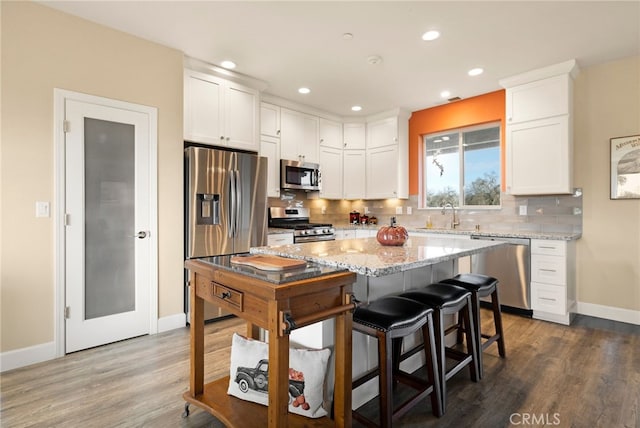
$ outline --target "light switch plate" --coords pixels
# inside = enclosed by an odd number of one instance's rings
[[[407,215],[411,215],[412,213],[412,207],[410,206],[408,206],[406,210]]]
[[[36,201],[36,214],[35,212],[36,217],[42,218],[46,218],[50,216],[50,209],[49,202],[41,201]]]
[[[397,207],[396,208],[396,214],[401,215],[403,214],[403,207],[401,206]]]
[[[525,205],[520,205],[519,208],[519,215],[527,215],[527,206]]]

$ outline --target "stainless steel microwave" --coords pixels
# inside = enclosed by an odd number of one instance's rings
[[[319,164],[296,161],[288,160],[281,160],[280,170],[281,176],[281,188],[286,189],[316,191],[321,189],[321,176]]]

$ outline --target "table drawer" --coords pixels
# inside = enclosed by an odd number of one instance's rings
[[[531,255],[531,280],[534,282],[538,282],[563,286],[566,285],[566,262],[564,257],[540,255]]]
[[[205,278],[199,278],[197,282],[197,295],[209,302],[222,307],[227,308],[233,311],[243,311],[244,296],[242,292],[228,287],[213,281],[208,280]]]
[[[531,254],[549,255],[566,257],[566,241],[542,240],[537,240],[531,239]]]
[[[566,288],[552,285],[532,283],[531,291],[532,297],[532,309],[535,311],[541,311],[560,315],[564,315],[566,312]]]

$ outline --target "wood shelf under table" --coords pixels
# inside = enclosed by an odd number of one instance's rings
[[[268,407],[257,403],[242,400],[227,394],[227,390],[229,383],[229,376],[225,377],[204,385],[204,393],[193,398],[188,390],[183,395],[184,400],[209,412],[228,427],[253,427],[264,426],[267,419]],[[288,421],[288,427],[295,428],[315,428],[334,427],[334,421],[328,417],[316,418],[309,418],[299,415],[289,413],[287,417]]]

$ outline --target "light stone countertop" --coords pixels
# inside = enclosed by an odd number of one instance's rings
[[[508,244],[504,242],[496,241],[414,236],[409,238],[403,246],[383,246],[377,242],[376,238],[366,238],[316,242],[276,246],[254,247],[249,250],[251,254],[268,254],[314,262],[323,265],[346,269],[365,276],[377,277],[444,262],[490,250]]]

